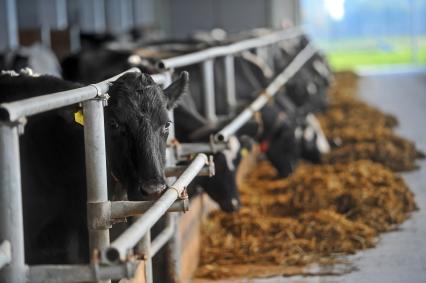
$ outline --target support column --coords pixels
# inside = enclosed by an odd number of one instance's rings
[[[21,179],[19,143],[18,124],[4,123],[0,122],[0,242],[6,240],[10,242],[11,246],[11,262],[0,271],[0,282],[11,282],[22,283],[26,282],[26,272],[24,248],[23,213],[22,198]]]

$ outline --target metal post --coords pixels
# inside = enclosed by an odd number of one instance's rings
[[[107,184],[106,153],[105,144],[104,121],[103,102],[101,99],[95,98],[96,99],[89,100],[83,103],[83,109],[85,120],[84,132],[85,146],[86,171],[87,187],[87,199],[88,209],[90,205],[102,203],[108,201]],[[109,236],[109,227],[94,227],[93,223],[95,223],[94,219],[88,219],[89,240],[90,256],[96,250],[100,251],[109,246],[110,241]]]
[[[165,222],[165,226],[163,230],[158,234],[152,242],[151,244],[151,248],[150,252],[151,256],[155,256],[159,251],[174,235],[176,231],[173,229],[175,228],[173,224],[169,221],[168,217]]]
[[[19,45],[17,24],[17,20],[16,5],[15,0],[0,0],[0,27],[1,25],[0,32],[0,52],[3,51],[15,48]]]
[[[204,110],[206,118],[211,122],[215,122],[217,119],[216,115],[215,102],[214,76],[214,63],[213,59],[208,59],[202,63],[202,68],[204,99]]]
[[[225,127],[215,135],[216,142],[224,142],[246,123],[249,119],[267,103],[303,66],[317,51],[315,47],[311,44],[308,44],[287,66],[281,73],[277,75],[273,81],[268,86],[259,96]]]
[[[151,234],[149,230],[144,236],[138,245],[138,253],[144,255],[145,265],[145,283],[152,283],[153,281],[152,266],[151,245]]]
[[[174,231],[173,235],[169,241],[166,247],[166,251],[167,267],[168,274],[167,275],[168,283],[176,283],[180,282],[181,272],[181,262],[180,258],[181,254],[181,240],[178,223],[179,217],[179,213],[168,213],[166,220],[166,226],[171,226]]]
[[[4,123],[0,123],[0,241],[8,240],[12,246],[11,261],[9,265],[0,270],[0,282],[26,282],[26,271],[24,251],[23,211],[22,200],[20,162],[18,124]]]
[[[237,103],[236,94],[235,73],[234,56],[232,55],[226,55],[228,56],[224,56],[225,76],[226,98],[228,110],[228,114],[234,114],[236,109]]]
[[[177,198],[181,196],[184,190],[195,177],[198,173],[208,162],[208,157],[204,154],[199,154],[191,163],[185,171],[163,194],[148,211],[147,211],[113,242],[110,247],[104,249],[102,260],[106,263],[112,264],[113,263],[126,260],[129,249],[133,248],[138,242],[167,211]]]

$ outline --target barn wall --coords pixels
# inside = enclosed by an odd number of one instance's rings
[[[197,30],[206,30],[218,27],[231,32],[235,32],[260,27],[279,27],[283,19],[288,19],[295,23],[299,22],[299,0],[161,0],[162,5],[157,5],[157,21],[169,35],[176,37],[183,37]]]

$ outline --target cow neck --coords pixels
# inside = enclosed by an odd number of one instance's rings
[[[268,151],[269,147],[269,142],[279,129],[282,124],[286,120],[288,116],[287,115],[284,111],[279,111],[273,123],[273,125],[269,132],[265,135],[263,137],[261,140],[260,144],[260,148],[261,152],[265,153]],[[263,120],[262,123],[264,124]]]

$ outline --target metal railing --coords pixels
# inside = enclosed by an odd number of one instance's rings
[[[132,248],[162,215],[169,211],[186,211],[188,207],[188,200],[184,198],[175,202],[189,183],[208,162],[207,155],[199,154],[191,164],[165,193],[160,199],[154,202],[108,202],[106,158],[103,109],[106,105],[109,83],[127,72],[141,72],[136,67],[103,82],[72,90],[55,93],[3,104],[0,105],[0,186],[0,238],[8,241],[2,243],[0,254],[0,261],[3,268],[0,272],[0,282],[60,282],[65,281],[74,282],[95,281],[106,279],[114,279],[133,276],[136,268],[135,262],[120,263],[108,266],[103,266],[94,261],[91,265],[52,265],[26,266],[24,256],[24,244],[19,144],[19,136],[28,117],[40,113],[79,103],[83,103],[83,110],[85,117],[84,135],[86,162],[87,195],[89,243],[91,253],[96,250],[100,251],[120,247],[121,260],[126,257],[128,249]],[[143,214],[143,216],[110,247],[109,230],[114,219]],[[170,226],[153,243],[154,251],[158,251],[167,241],[171,237]],[[133,245],[124,247],[118,245],[122,238],[132,234]],[[158,83],[168,83],[171,77],[167,74],[153,76]],[[134,236],[131,231],[139,227],[139,223],[144,223],[145,230]],[[9,243],[12,248],[8,249]]]
[[[174,282],[179,276],[180,264],[179,260],[180,244],[176,214],[168,213],[165,229],[151,242],[150,228],[167,212],[188,211],[188,201],[182,194],[183,190],[197,174],[213,175],[212,163],[204,153],[213,153],[227,149],[227,139],[251,118],[254,112],[259,111],[266,103],[311,57],[316,50],[309,44],[273,81],[264,92],[228,125],[216,134],[210,143],[184,144],[170,146],[167,151],[167,176],[181,175],[157,201],[134,202],[126,201],[110,202],[107,197],[107,183],[103,109],[106,104],[109,83],[127,72],[139,72],[138,68],[133,68],[106,81],[81,88],[37,97],[0,105],[0,239],[11,243],[11,255],[0,250],[0,277],[0,281],[9,282],[77,282],[106,280],[134,276],[138,262],[132,254],[133,247],[144,256],[145,266],[145,279],[147,283],[152,283],[152,268],[151,259],[167,242],[174,273],[170,280]],[[84,135],[86,160],[88,223],[91,255],[95,250],[100,253],[99,257],[94,257],[90,265],[54,265],[26,266],[24,258],[24,242],[19,149],[19,135],[23,130],[27,117],[39,113],[71,105],[82,102],[85,119]],[[236,104],[234,54],[245,50],[269,46],[303,34],[298,28],[274,33],[263,36],[163,60],[158,65],[166,71],[153,77],[156,82],[167,86],[171,81],[171,69],[199,63],[203,64],[204,98],[207,118],[212,121],[216,120],[214,101],[214,74],[213,63],[216,58],[223,56],[226,79],[226,101],[232,110]],[[111,243],[109,239],[109,228],[117,219],[141,215],[127,230]],[[175,159],[195,153],[199,154],[186,169],[175,165]],[[169,142],[174,138],[174,129],[171,130]],[[204,167],[210,163],[209,169]]]

